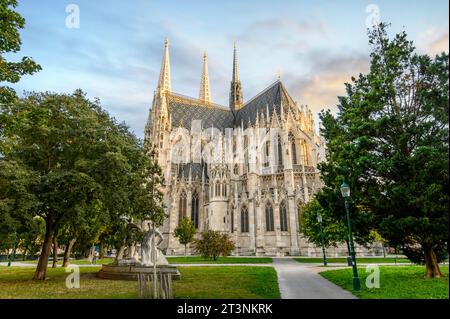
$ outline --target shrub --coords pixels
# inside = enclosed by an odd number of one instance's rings
[[[196,232],[196,229],[189,217],[185,216],[181,221],[177,228],[174,231],[174,236],[179,239],[180,244],[184,245],[185,251],[185,255],[186,257],[187,248],[187,244],[191,243],[193,240],[194,236]]]
[[[193,247],[196,253],[200,254],[203,258],[212,258],[214,261],[219,256],[227,257],[235,248],[234,243],[229,239],[229,235],[225,233],[221,233],[216,231],[209,230],[201,234],[201,239],[194,240]]]

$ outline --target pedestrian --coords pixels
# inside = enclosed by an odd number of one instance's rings
[[[94,252],[92,263],[95,264],[96,264],[98,259],[99,253],[96,249]]]

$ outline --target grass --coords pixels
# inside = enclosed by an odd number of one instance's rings
[[[373,257],[357,257],[357,263],[360,264],[384,263],[411,263],[409,262],[411,261],[406,258],[397,258],[389,257],[385,258]],[[293,258],[297,261],[301,263],[323,263],[323,258],[308,258],[304,257],[306,258]],[[327,258],[327,262],[330,263],[343,263],[347,264],[347,259],[345,258]]]
[[[188,256],[186,257],[167,257],[168,263],[183,264],[197,263],[206,264],[232,264],[253,263],[257,264],[266,263],[272,263],[272,258],[262,257],[220,257],[215,261],[211,259],[195,256]],[[72,264],[82,265],[91,264],[87,259],[73,259],[69,261]],[[113,258],[102,258],[97,261],[98,265],[110,263],[113,261]],[[31,264],[37,264],[37,260],[27,260],[29,261],[14,260],[17,262]],[[58,263],[58,266],[62,264],[61,259]],[[52,264],[52,261],[49,261],[49,264]]]
[[[136,281],[106,280],[95,277],[101,267],[80,267],[80,288],[68,289],[65,285],[67,274],[64,268],[49,268],[47,274],[49,279],[44,281],[31,281],[35,268],[21,267],[0,267],[0,299],[52,299],[56,298],[65,299],[100,299],[109,298],[118,299],[138,297]],[[272,267],[179,267],[182,277],[181,281],[174,281],[174,298],[210,299],[223,298],[263,299],[270,298],[280,298],[276,272]]]
[[[355,296],[365,299],[449,299],[449,266],[441,266],[441,270],[444,274],[443,278],[425,279],[425,266],[380,266],[380,288],[376,288],[368,289],[365,283],[367,276],[371,273],[366,273],[363,269],[359,269],[359,275],[361,283],[361,290],[357,292],[352,291],[352,269],[350,268],[319,272],[323,277],[343,288],[352,292]]]
[[[272,258],[262,257],[220,257],[215,261],[211,259],[195,256],[188,256],[186,257],[167,257],[168,263],[177,263],[181,264],[186,263],[190,263],[213,264],[227,264],[225,263],[233,264],[252,263],[256,264],[265,263],[272,263]]]

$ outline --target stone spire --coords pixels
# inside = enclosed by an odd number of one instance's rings
[[[236,43],[234,43],[233,69],[232,81],[231,83],[230,94],[229,105],[232,110],[236,110],[240,109],[243,105],[243,97],[241,83],[238,76],[238,72],[237,55]]]
[[[165,45],[163,57],[160,74],[158,84],[158,90],[171,92],[171,81],[170,68],[169,47],[169,41],[166,37],[165,44]]]
[[[205,51],[203,58],[203,67],[201,81],[200,86],[199,99],[204,102],[208,104],[209,103],[211,103],[211,98],[210,85],[208,69],[208,61],[206,52]]]

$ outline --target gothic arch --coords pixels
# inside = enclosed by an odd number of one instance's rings
[[[277,157],[277,164],[278,166],[282,166],[283,164],[283,162],[282,139],[280,134],[278,134],[277,137],[277,147],[276,151]]]
[[[290,150],[292,162],[292,165],[298,165],[298,157],[296,141],[294,134],[291,132],[290,132],[288,137]]]
[[[249,231],[249,215],[248,210],[246,206],[243,206],[241,209],[241,233],[248,233]]]
[[[279,207],[280,213],[280,230],[283,231],[288,231],[288,218],[286,202],[283,200],[280,205],[280,209]]]
[[[267,232],[272,231],[274,231],[274,214],[273,205],[269,202],[266,203],[265,212],[266,230]]]
[[[179,222],[186,216],[187,210],[187,196],[185,191],[183,190],[182,190],[179,197],[179,208],[178,206],[179,212]]]
[[[196,228],[198,229],[199,225],[199,197],[197,191],[194,191],[193,195],[192,193],[191,212],[191,220]]]

